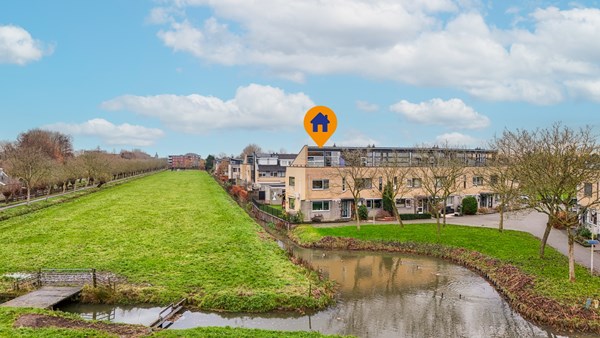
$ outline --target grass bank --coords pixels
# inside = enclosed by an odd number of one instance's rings
[[[203,309],[227,311],[269,311],[279,309],[289,310],[324,307],[331,302],[331,291],[311,273],[289,261],[286,255],[266,233],[204,172],[184,171],[180,172],[164,172],[142,178],[65,203],[0,222],[0,258],[0,274],[24,271],[34,271],[39,268],[72,268],[91,267],[126,277],[128,284],[118,286],[116,291],[83,296],[101,302],[132,302],[165,303],[185,297],[191,304]],[[5,282],[1,286],[7,289],[9,285]]]
[[[97,192],[102,189],[106,189],[112,187],[149,175],[154,174],[158,172],[150,172],[105,183],[101,188],[94,186],[81,186],[75,191],[68,191],[64,193],[57,193],[44,197],[38,197],[31,200],[30,204],[11,207],[13,205],[26,202],[27,201],[21,201],[13,202],[8,204],[0,203],[0,221],[4,221],[13,217],[20,216],[52,206],[70,201],[85,195]]]
[[[568,258],[547,246],[544,260],[537,257],[540,241],[530,234],[516,231],[505,231],[501,233],[494,229],[452,225],[446,226],[442,233],[441,242],[437,241],[436,224],[409,224],[402,228],[395,224],[388,225],[363,225],[359,233],[354,226],[332,228],[316,228],[309,226],[300,226],[291,232],[291,237],[301,245],[311,247],[359,250],[384,250],[422,254],[445,258],[474,269],[490,280],[518,311],[530,320],[554,326],[559,329],[575,329],[600,333],[600,310],[588,310],[583,308],[587,298],[600,299],[600,278],[591,276],[588,270],[580,266],[576,267],[577,282],[571,284],[568,280]]]
[[[209,327],[180,330],[165,330],[152,333],[149,328],[137,325],[118,324],[92,321],[85,321],[73,315],[43,310],[8,308],[0,308],[0,337],[65,337],[69,338],[98,337],[176,337],[193,338],[197,337],[210,338],[252,338],[256,337],[271,338],[285,337],[302,338],[341,337],[323,335],[316,332],[278,331],[250,329],[223,327]]]

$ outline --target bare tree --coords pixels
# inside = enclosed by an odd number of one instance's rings
[[[73,156],[73,150],[71,138],[70,136],[58,132],[39,129],[33,129],[20,134],[17,141],[20,146],[25,147],[35,147],[40,149],[47,157],[57,161],[57,162],[62,163],[68,158]]]
[[[340,162],[340,166],[336,167],[338,176],[341,178],[342,184],[342,190],[346,189],[350,192],[353,198],[355,215],[356,219],[357,230],[360,231],[360,219],[358,210],[358,206],[361,196],[361,191],[368,189],[372,189],[373,180],[377,173],[377,168],[367,166],[365,159],[366,155],[366,151],[359,149],[346,149],[341,152],[342,161]]]
[[[553,223],[559,224],[567,228],[569,267],[569,281],[575,281],[574,247],[574,235],[571,229],[577,225],[581,216],[586,212],[586,208],[576,208],[578,195],[583,193],[583,188],[587,184],[600,181],[600,161],[598,157],[600,146],[597,142],[590,126],[575,130],[558,123],[547,129],[539,129],[532,132],[521,130],[515,132],[505,131],[499,141],[503,145],[510,149],[512,166],[521,191],[527,196],[531,207],[540,212],[547,214],[549,218],[540,248],[540,257],[544,256],[544,249]],[[587,199],[587,208],[600,204],[600,198],[589,195]]]
[[[459,187],[457,183],[459,179],[464,173],[465,164],[464,160],[458,159],[456,155],[457,151],[453,150],[446,146],[442,147],[426,148],[427,147],[420,148],[417,152],[417,158],[420,163],[417,163],[415,170],[420,176],[422,189],[427,193],[426,199],[429,211],[436,217],[438,239],[441,233],[440,216],[443,214],[443,225],[446,226],[445,200],[458,191]]]
[[[98,184],[98,187],[111,179],[112,167],[112,162],[111,157],[112,156],[102,151],[95,150],[91,151],[87,151],[80,156],[83,166],[82,165],[87,181],[87,185],[89,185],[93,182]]]
[[[259,145],[252,143],[250,144],[249,144],[245,147],[240,155],[241,159],[245,157],[245,155],[250,155],[254,153],[258,153],[262,152],[262,148]]]
[[[29,205],[32,188],[42,184],[50,170],[51,160],[43,150],[38,147],[27,145],[19,146],[18,142],[14,144],[5,145],[4,150],[9,172],[12,177],[17,178],[23,182],[27,190],[27,202]]]
[[[381,190],[382,199],[389,198],[393,201],[393,215],[397,220],[400,226],[404,226],[395,203],[397,198],[403,196],[409,192],[410,188],[405,183],[411,174],[411,170],[405,164],[400,161],[400,157],[398,153],[394,151],[389,154],[386,162],[379,168],[380,174],[385,182],[385,188]]]
[[[504,228],[504,216],[506,210],[516,206],[520,199],[521,193],[516,178],[515,168],[512,163],[512,152],[511,145],[506,143],[506,140],[496,138],[489,147],[496,152],[493,157],[487,160],[482,172],[479,173],[483,179],[486,185],[490,187],[495,194],[497,194],[499,201],[499,221],[498,228],[501,233]]]

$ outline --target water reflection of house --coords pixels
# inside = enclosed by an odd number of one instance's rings
[[[322,215],[324,220],[340,220],[353,218],[354,201],[345,181],[338,171],[346,165],[342,155],[344,150],[360,151],[364,154],[362,158],[363,164],[375,172],[392,160],[408,170],[424,165],[423,151],[432,152],[442,151],[437,148],[424,149],[420,148],[362,147],[325,147],[321,148],[304,146],[286,171],[285,187],[286,197],[286,211],[290,213],[302,212],[306,220],[310,220],[314,215]],[[455,158],[463,162],[465,166],[464,174],[457,184],[456,192],[441,203],[456,210],[465,196],[475,196],[481,207],[495,207],[498,202],[496,196],[485,183],[492,178],[482,176],[480,169],[489,157],[493,155],[492,151],[481,149],[451,149],[448,153]],[[394,184],[405,184],[409,191],[403,196],[397,196],[396,205],[400,213],[418,213],[427,212],[428,195],[422,186],[422,178],[413,170],[406,182],[394,182]],[[367,205],[370,217],[374,215],[382,208],[381,191],[385,183],[380,172],[370,181],[365,182],[366,188],[361,191],[361,199],[358,203]]]
[[[369,294],[376,290],[383,293],[401,289],[405,290],[413,287],[423,289],[435,283],[438,279],[437,273],[440,267],[431,264],[431,259],[410,258],[391,255],[345,256],[334,253],[330,253],[325,256],[312,258],[312,264],[319,267],[329,278],[338,282],[341,292],[357,294]]]

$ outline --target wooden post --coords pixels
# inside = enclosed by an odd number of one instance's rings
[[[97,286],[96,269],[94,269],[96,268],[92,269],[92,280],[93,288],[96,288]]]
[[[42,269],[40,268],[38,269],[37,278],[37,286],[40,287],[42,286],[41,277],[42,271],[41,273]]]

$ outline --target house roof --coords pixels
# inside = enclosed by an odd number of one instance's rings
[[[310,123],[315,124],[326,124],[330,123],[330,122],[327,116],[321,113],[318,113],[310,122]]]

